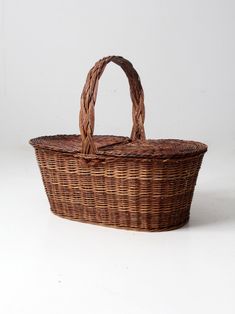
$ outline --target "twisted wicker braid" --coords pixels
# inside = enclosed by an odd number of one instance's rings
[[[133,125],[131,135],[131,140],[145,140],[144,122],[145,116],[144,99],[144,95],[140,79],[138,74],[129,61],[119,56],[110,56],[99,60],[89,72],[81,95],[79,123],[82,142],[82,154],[92,154],[96,153],[96,148],[94,142],[92,138],[94,130],[94,108],[97,96],[98,86],[99,80],[107,64],[112,61],[121,67],[125,73],[128,79],[130,87],[130,91],[131,99],[133,104],[132,111]]]

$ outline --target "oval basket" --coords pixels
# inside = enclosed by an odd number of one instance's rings
[[[142,231],[159,231],[176,229],[184,225],[189,220],[190,208],[196,182],[203,156],[207,149],[205,144],[193,141],[187,141],[171,139],[155,140],[146,140],[144,128],[145,109],[144,104],[144,94],[138,74],[130,62],[119,56],[111,56],[102,59],[95,64],[88,74],[86,82],[82,92],[79,121],[80,129],[80,135],[60,135],[39,137],[30,140],[30,144],[35,148],[37,158],[45,188],[52,212],[64,218],[119,228],[132,229]],[[94,108],[96,100],[99,80],[107,64],[111,61],[119,65],[124,71],[129,81],[132,106],[133,127],[130,138],[118,136],[94,136]]]

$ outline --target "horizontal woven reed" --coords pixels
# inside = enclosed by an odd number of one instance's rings
[[[192,198],[203,156],[207,149],[206,145],[199,142],[170,139],[158,140],[146,140],[144,128],[144,102],[143,91],[139,77],[130,62],[121,57],[112,56],[98,61],[88,74],[81,98],[80,121],[80,127],[81,135],[67,135],[45,136],[33,139],[29,142],[34,146],[43,181],[52,212],[62,217],[83,222],[105,225],[106,226],[144,231],[160,231],[176,229],[184,225],[189,219]],[[133,105],[133,126],[130,138],[118,136],[94,136],[94,108],[96,100],[99,79],[106,65],[110,60],[121,66],[129,79],[131,97]]]

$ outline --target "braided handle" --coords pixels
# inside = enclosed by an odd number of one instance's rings
[[[131,140],[145,140],[144,122],[145,116],[144,99],[144,95],[140,79],[138,74],[130,62],[122,57],[118,56],[110,56],[99,60],[89,72],[81,95],[80,109],[79,122],[82,144],[82,148],[81,152],[84,154],[96,154],[96,148],[94,142],[92,138],[94,129],[94,108],[97,96],[98,86],[99,80],[107,64],[112,61],[121,67],[125,73],[128,79],[130,87],[130,92],[132,103],[133,103],[132,110],[133,125],[131,135]]]

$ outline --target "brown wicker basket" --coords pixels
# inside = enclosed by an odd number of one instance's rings
[[[157,140],[146,140],[144,128],[144,94],[138,74],[130,62],[119,56],[110,56],[98,61],[88,74],[86,82],[81,96],[80,121],[80,135],[63,135],[47,136],[31,139],[30,142],[34,147],[52,212],[64,218],[113,227],[146,231],[159,231],[175,229],[184,225],[189,220],[190,207],[197,178],[203,156],[207,149],[205,144],[197,142],[171,139]],[[129,81],[132,102],[133,122],[131,137],[111,136],[93,136],[94,124],[94,108],[96,100],[99,80],[107,64],[111,61],[119,65],[125,72]]]

